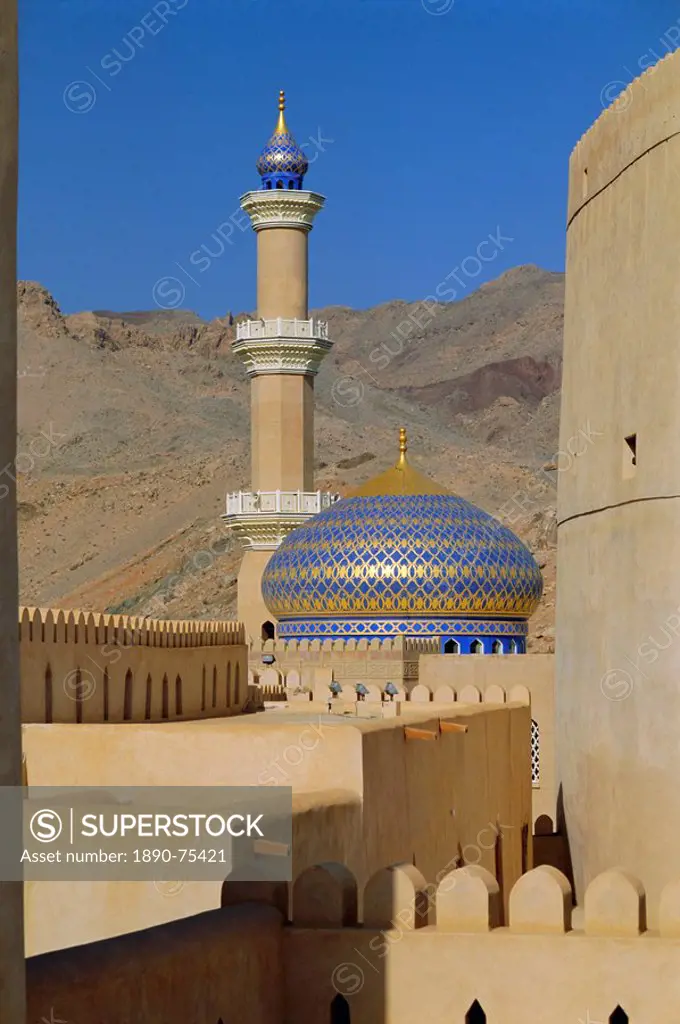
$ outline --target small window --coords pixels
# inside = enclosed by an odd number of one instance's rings
[[[449,639],[445,641],[443,651],[446,654],[458,654],[460,651],[460,647],[457,641],[453,639]]]
[[[609,1024],[628,1024],[629,1018],[627,1014],[623,1010],[619,1004],[609,1018]]]
[[[587,198],[588,194],[588,168],[586,167],[583,171],[582,185],[583,189],[583,199]]]
[[[499,654],[503,653],[502,644],[501,640],[494,640],[492,646],[492,654]]]
[[[622,473],[623,479],[630,479],[635,475],[637,462],[637,434],[632,434],[624,438],[623,459]]]
[[[275,628],[274,623],[268,620],[262,623],[261,630],[261,637],[262,641],[275,638]]]
[[[474,640],[470,645],[470,654],[483,654],[484,650],[482,642],[478,640]]]
[[[465,1019],[465,1024],[486,1024],[486,1015],[479,1002],[475,1000],[466,1014]]]
[[[351,1017],[349,1004],[345,997],[338,993],[332,1001],[330,1007],[330,1024],[351,1024]]]
[[[517,653],[517,645],[515,640],[513,639],[512,638],[509,642],[508,649],[511,654]]]

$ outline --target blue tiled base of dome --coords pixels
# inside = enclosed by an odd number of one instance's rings
[[[481,644],[481,653],[523,653],[526,648],[527,622],[522,620],[509,620],[462,618],[393,618],[387,619],[363,618],[287,618],[278,621],[277,636],[282,639],[334,639],[353,640],[374,638],[383,639],[399,637],[439,639],[442,653],[476,653],[475,643]]]

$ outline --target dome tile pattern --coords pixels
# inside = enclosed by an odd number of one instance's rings
[[[513,533],[488,514],[460,497],[445,494],[383,495],[346,498],[289,534],[267,565],[262,581],[262,593],[268,608],[283,626],[290,617],[342,617],[353,616],[381,618],[465,617],[511,619],[526,619],[535,611],[542,593],[542,576],[529,550]]]

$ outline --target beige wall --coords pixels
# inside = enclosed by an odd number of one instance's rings
[[[0,547],[2,551],[2,580],[0,586],[0,786],[18,786],[22,783],[21,748],[20,684],[16,622],[16,610],[18,602],[15,468],[17,427],[16,414],[17,374],[16,273],[17,153],[18,120],[17,79],[17,0],[0,0],[0,186],[0,462],[3,467],[3,488],[0,494]],[[22,932],[23,928],[22,888],[20,884],[0,881],[0,1020],[13,1024],[23,1024],[25,1017],[25,994]],[[4,843],[10,842],[10,826],[5,822]]]
[[[676,872],[677,822],[680,811],[680,752],[676,724],[680,716],[680,538],[680,384],[678,278],[678,229],[680,225],[680,54],[673,54],[631,86],[625,97],[604,113],[571,154],[564,358],[558,488],[557,694],[558,760],[578,896],[591,878],[606,865],[618,863],[639,874],[653,898]],[[633,468],[624,438],[637,434],[637,466]]]
[[[314,412],[314,380],[312,376],[299,374],[273,373],[254,376],[251,381],[251,413],[252,433],[251,440],[252,490],[313,490],[314,448],[313,420]]]
[[[441,716],[466,725],[468,732],[441,733],[438,715],[412,715],[406,726],[397,719],[349,722],[327,716],[285,712],[215,721],[158,725],[25,725],[24,747],[31,786],[125,786],[276,785],[293,787],[293,861],[296,876],[314,864],[335,860],[347,864],[362,885],[382,864],[413,861],[430,882],[458,862],[479,863],[499,873],[505,893],[531,859],[531,794],[529,778],[529,711],[525,706],[459,708]],[[143,883],[86,884],[34,883],[27,888],[26,945],[30,954],[96,940],[209,909],[219,898],[215,885],[192,882],[170,897]],[[425,734],[424,738],[408,734],[413,726]],[[504,765],[516,764],[516,771],[508,772]]]
[[[448,656],[444,655],[421,655],[419,670],[419,686],[410,693],[410,700],[415,703],[432,701],[439,706],[450,702],[503,704],[507,701],[529,703],[531,708],[531,716],[538,728],[539,760],[539,776],[532,789],[533,822],[541,815],[547,815],[553,824],[557,825],[557,806],[558,796],[556,776],[555,739],[555,660],[552,654],[527,654],[521,655]]]
[[[572,892],[565,877],[553,869],[539,868],[522,875],[511,891],[506,926],[499,926],[497,885],[492,875],[480,867],[441,873],[432,885],[409,863],[379,869],[361,887],[344,864],[316,866],[298,877],[291,893],[291,925],[283,929],[281,916],[268,902],[281,905],[276,895],[242,883],[225,909],[110,941],[28,960],[29,1020],[49,1019],[51,1007],[62,1020],[96,1020],[102,1024],[144,1024],[152,1019],[177,1024],[240,1020],[266,1024],[329,1024],[331,1003],[340,993],[347,998],[353,1024],[462,1023],[476,999],[490,1021],[520,1024],[532,1019],[567,1024],[577,1021],[608,1022],[618,1005],[632,1021],[674,1024],[680,1002],[680,885],[675,883],[664,891],[660,911],[661,933],[645,933],[644,892],[637,880],[615,870],[596,877],[587,891],[580,920],[572,921]]]
[[[247,698],[247,651],[243,626],[238,623],[157,621],[51,610],[24,609],[20,613],[20,652],[22,691],[22,713],[24,722],[111,722],[220,717],[240,712]]]
[[[307,319],[308,315],[308,233],[306,229],[275,227],[258,229],[257,234],[257,306],[258,316],[264,318],[288,318]]]
[[[214,912],[168,926],[87,947],[41,956],[28,960],[28,1020],[108,1024],[148,1024],[156,1021],[165,1024],[226,1024],[234,1020],[257,1024],[271,1024],[283,1020],[281,930],[280,915],[272,908],[250,906]]]

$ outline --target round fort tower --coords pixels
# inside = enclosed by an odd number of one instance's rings
[[[675,53],[635,81],[579,142],[570,161],[564,360],[559,457],[557,635],[557,720],[558,766],[578,898],[595,874],[618,865],[642,879],[652,915],[662,886],[676,878],[680,811],[680,370],[680,53]]]
[[[246,546],[238,579],[238,616],[253,640],[274,635],[274,624],[261,596],[261,577],[269,558],[289,531],[331,504],[332,496],[314,490],[314,379],[323,358],[332,346],[326,323],[308,317],[308,237],[316,215],[326,201],[320,194],[302,189],[309,162],[288,129],[285,117],[285,96],[281,91],[276,129],[256,162],[262,187],[241,197],[241,208],[248,214],[257,236],[257,318],[239,322],[233,350],[243,359],[251,384],[251,491],[229,494],[224,520]]]

